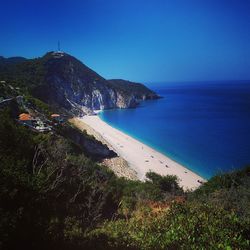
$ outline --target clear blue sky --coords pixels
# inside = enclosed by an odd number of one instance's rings
[[[121,78],[136,81],[177,81],[250,79],[250,0],[244,0],[93,0],[1,0],[0,31],[0,54],[7,57],[19,55],[31,58],[41,56],[47,52],[57,48],[57,40],[61,41],[62,50],[73,55],[102,75],[107,78]]]

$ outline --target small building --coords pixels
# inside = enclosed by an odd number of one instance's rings
[[[64,122],[64,119],[60,116],[62,115],[56,114],[52,114],[51,116],[52,122],[53,120],[54,125],[60,124]]]
[[[51,118],[56,119],[60,117],[60,115],[58,114],[53,114],[52,113]]]
[[[24,125],[33,126],[34,120],[28,113],[23,113],[19,115],[19,122]]]

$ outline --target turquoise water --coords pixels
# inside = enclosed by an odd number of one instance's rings
[[[215,174],[239,168],[250,163],[250,82],[231,82],[227,84],[218,82],[219,83],[203,83],[167,84],[163,87],[155,87],[155,91],[164,98],[163,99],[142,102],[139,107],[135,109],[109,110],[100,113],[100,118],[111,125],[136,138],[168,156],[204,177],[209,178]]]

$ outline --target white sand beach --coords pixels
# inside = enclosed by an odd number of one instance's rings
[[[152,171],[162,175],[175,175],[179,177],[180,181],[180,185],[185,189],[194,189],[200,185],[200,181],[204,182],[205,180],[200,176],[178,163],[159,152],[128,135],[114,128],[100,119],[96,114],[92,116],[85,116],[81,118],[77,118],[79,129],[81,126],[81,122],[88,125],[101,135],[101,136],[108,144],[112,145],[113,150],[121,157],[125,159],[128,163],[130,167],[134,169],[137,173],[137,175],[140,180],[144,180],[147,172]]]

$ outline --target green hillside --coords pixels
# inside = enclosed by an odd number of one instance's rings
[[[90,159],[81,147],[62,135],[59,127],[52,132],[44,134],[33,132],[17,123],[15,119],[20,107],[14,101],[9,106],[0,109],[0,217],[0,245],[2,249],[162,249],[249,249],[250,231],[250,167],[237,171],[214,177],[194,192],[184,192],[179,186],[176,176],[162,177],[154,173],[148,173],[148,181],[144,182],[127,180],[118,177],[97,162],[94,158]]]
[[[250,165],[241,170],[215,176],[194,191],[186,192],[180,187],[176,176],[160,176],[152,172],[147,173],[147,181],[143,182],[119,178],[99,162],[104,158],[117,155],[105,145],[83,132],[79,131],[67,122],[70,114],[65,107],[46,102],[34,95],[36,89],[47,84],[46,75],[50,71],[56,72],[57,68],[61,72],[61,62],[50,61],[51,53],[42,58],[31,60],[19,58],[7,61],[0,57],[0,249],[139,249],[250,249]],[[146,95],[150,96],[151,92],[142,85],[120,80],[107,81],[98,76],[100,81],[106,81],[107,86],[127,95]],[[41,133],[17,120],[20,113],[28,113],[52,127],[49,131]],[[51,120],[52,112],[61,112],[64,122],[56,125]],[[90,78],[96,77],[96,73],[87,69]],[[81,62],[74,62],[82,68]],[[71,62],[72,58],[65,58]],[[88,84],[82,86],[87,89]],[[53,67],[47,65],[51,62]]]

